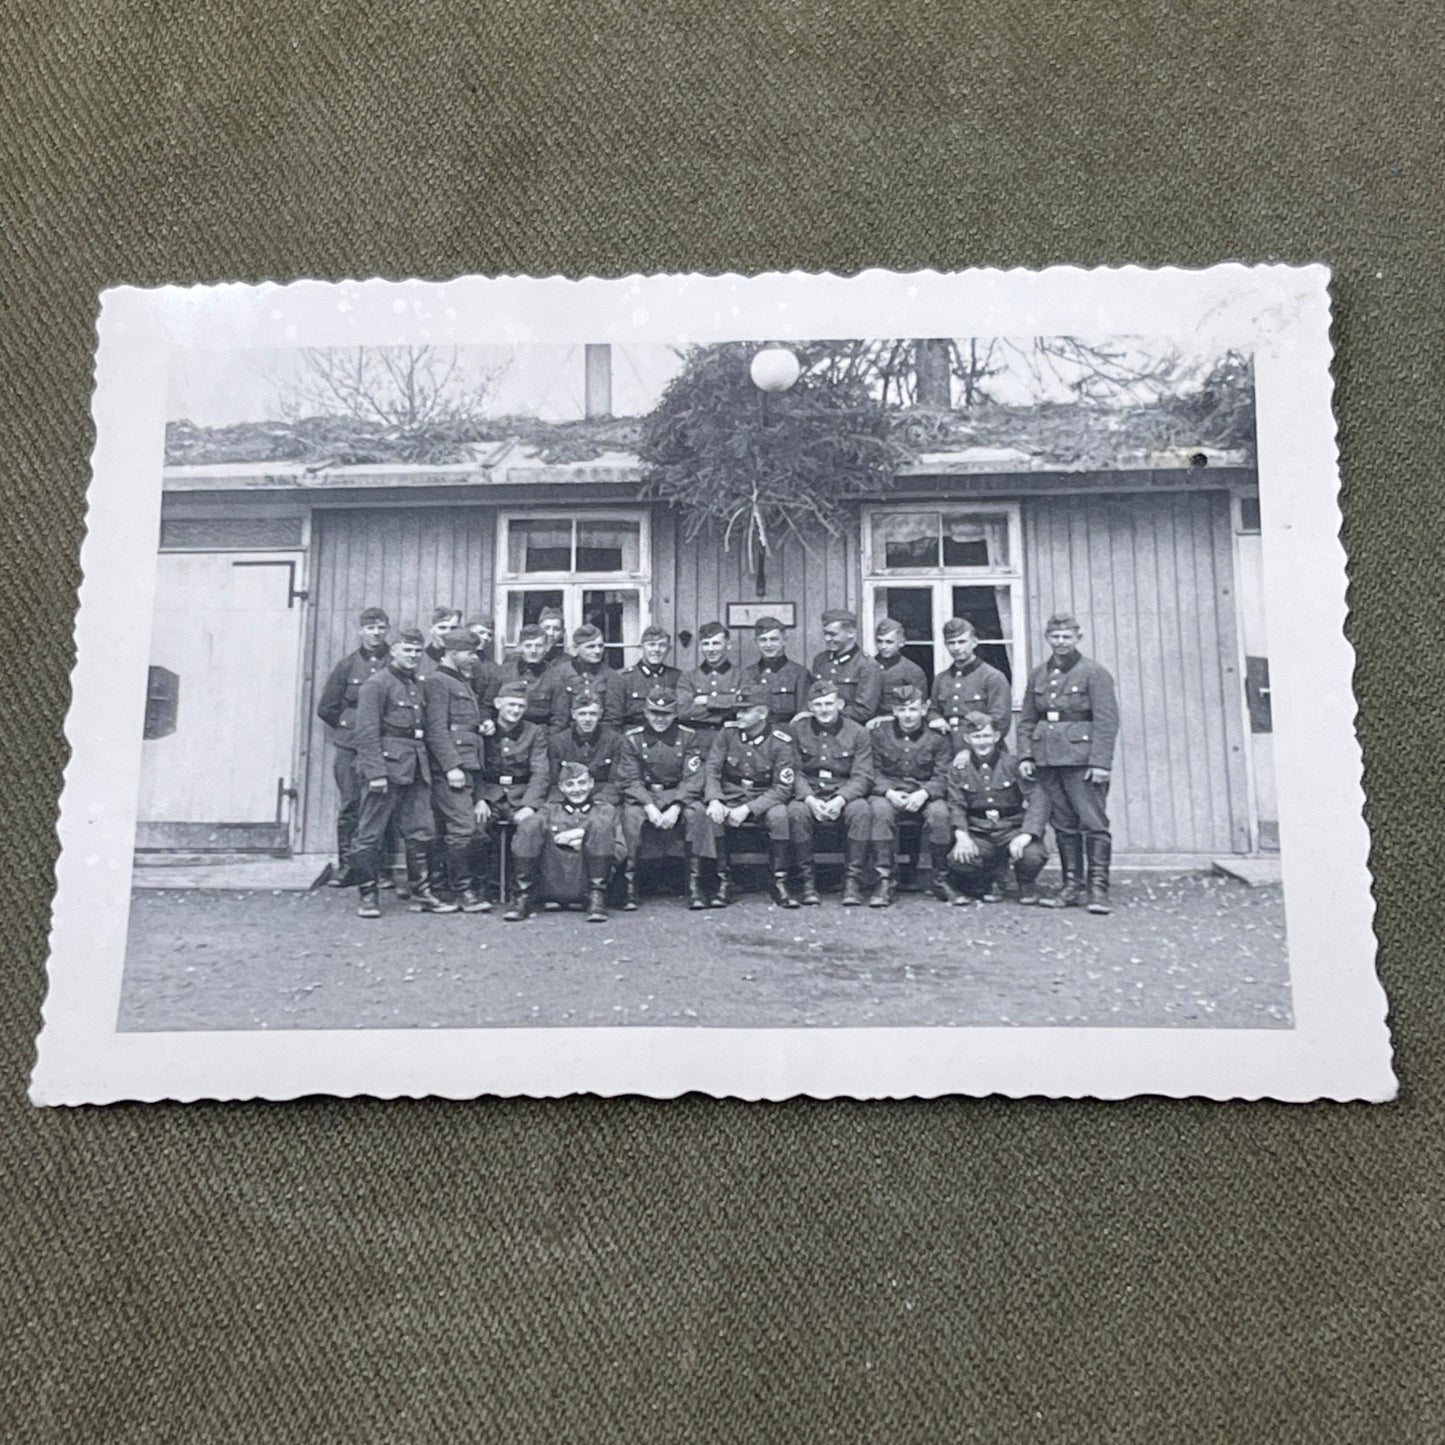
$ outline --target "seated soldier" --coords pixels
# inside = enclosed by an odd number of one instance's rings
[[[623,727],[638,727],[646,722],[646,701],[651,692],[660,687],[674,692],[682,670],[667,663],[666,658],[672,642],[670,634],[660,626],[650,625],[642,632],[640,640],[640,661],[619,673]]]
[[[703,801],[688,804],[688,841],[694,857],[715,860],[716,886],[712,907],[725,907],[731,900],[730,833],[751,822],[764,822],[769,838],[773,901],[783,908],[795,909],[800,905],[788,890],[789,839],[788,800],[795,786],[796,768],[793,740],[789,732],[768,726],[770,694],[766,688],[754,687],[740,694],[740,710],[735,724],[724,726],[712,744],[705,763]],[[700,885],[689,889],[689,906],[696,910],[705,904]]]
[[[951,757],[947,740],[924,724],[925,694],[921,687],[902,683],[893,690],[892,718],[876,727],[870,724],[875,772],[869,804],[872,817],[873,862],[878,881],[868,904],[873,907],[889,907],[894,900],[896,862],[900,822],[909,816],[921,819],[923,843],[934,860],[935,877],[945,872],[941,862],[952,840],[947,804],[944,800],[946,774]]]
[[[600,801],[616,805],[620,796],[614,773],[622,746],[621,736],[603,721],[603,705],[597,695],[586,690],[571,696],[571,726],[564,731],[553,733],[548,742],[550,787],[547,801],[558,801],[562,797],[558,784],[561,767],[566,761],[586,763],[596,786],[596,798]]]
[[[862,905],[862,884],[872,828],[872,813],[867,799],[873,783],[873,736],[863,724],[844,715],[839,685],[825,678],[814,682],[809,691],[809,715],[790,727],[798,756],[794,800],[787,804],[790,835],[800,880],[800,902],[804,905],[819,905],[814,860],[814,837],[817,826],[840,825],[845,834],[845,879],[841,903],[845,906]]]
[[[702,744],[695,731],[677,722],[676,696],[669,688],[655,687],[646,698],[645,724],[626,730],[614,774],[621,796],[621,826],[625,847],[626,911],[639,907],[638,862],[641,845],[649,832],[661,837],[684,837],[689,905],[697,910],[707,906],[700,884],[700,860],[685,840],[685,828],[679,826],[689,805],[702,799],[704,781]]]
[[[1019,886],[1019,903],[1032,906],[1040,901],[1035,882],[1048,857],[1042,839],[1050,815],[1047,793],[1021,774],[1018,758],[1001,745],[1001,732],[988,714],[971,710],[961,721],[966,748],[955,756],[947,772],[947,801],[955,845],[948,856],[949,867],[957,873],[964,891],[960,897],[946,882],[942,887],[953,905],[1002,902],[997,873],[1012,862]]]
[[[481,722],[483,740],[481,774],[475,788],[476,800],[474,808],[483,839],[496,824],[521,824],[545,802],[550,779],[548,766],[546,729],[524,718],[529,696],[526,682],[509,680],[500,687],[495,700],[496,720]]]
[[[533,916],[541,903],[552,902],[563,906],[586,902],[588,922],[607,922],[606,891],[619,846],[616,808],[595,798],[593,777],[584,762],[563,762],[557,783],[563,800],[547,803],[519,824],[513,846],[517,875],[516,905],[503,916],[506,922],[524,921]]]

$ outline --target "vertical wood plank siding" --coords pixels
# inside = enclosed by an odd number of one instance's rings
[[[1030,660],[1042,660],[1044,623],[1054,611],[1073,611],[1085,629],[1084,650],[1110,668],[1119,686],[1122,725],[1110,798],[1117,849],[1138,852],[1247,852],[1250,839],[1244,729],[1236,647],[1235,593],[1228,497],[1223,491],[1145,495],[1035,498],[1024,503],[1025,569]]]
[[[311,707],[304,723],[302,852],[331,853],[335,845],[336,792],[332,776],[333,750],[325,726],[313,713],[331,666],[355,647],[359,613],[365,606],[378,605],[387,610],[394,628],[416,624],[424,629],[436,604],[452,604],[467,612],[491,610],[494,554],[494,511],[484,507],[445,507],[318,510],[314,516],[311,578],[312,670]]]

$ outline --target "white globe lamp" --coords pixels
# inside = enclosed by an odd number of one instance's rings
[[[768,346],[758,351],[751,360],[750,375],[756,386],[766,393],[779,393],[787,391],[798,380],[801,368],[797,357],[789,348],[778,346]]]

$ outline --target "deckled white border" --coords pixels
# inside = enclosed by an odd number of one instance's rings
[[[748,1098],[937,1096],[944,1093],[1116,1097],[1139,1094],[1387,1100],[1395,1095],[1383,992],[1376,980],[1360,759],[1355,733],[1332,400],[1326,268],[1228,265],[1197,271],[1138,269],[834,275],[462,279],[111,290],[102,297],[94,415],[97,426],[68,740],[48,996],[31,1096],[39,1104],[70,1104],[124,1099],[287,1098],[313,1093],[422,1096],[710,1093]],[[126,934],[164,436],[167,355],[172,348],[484,342],[666,342],[894,335],[1151,334],[1186,328],[1255,353],[1257,367],[1259,459],[1288,943],[1296,1027],[1292,1030],[970,1028],[721,1030],[656,1028],[116,1033]]]

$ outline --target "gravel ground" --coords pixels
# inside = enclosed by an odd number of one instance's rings
[[[783,912],[752,892],[727,909],[694,914],[675,896],[649,900],[641,911],[590,926],[576,913],[552,913],[512,926],[491,915],[419,916],[385,894],[383,919],[359,920],[353,892],[281,893],[137,890],[133,900],[119,1027],[137,1031],[434,1027],[651,1025],[736,1027],[974,1025],[1282,1028],[1292,1025],[1280,890],[1192,875],[1137,875],[1116,882],[1114,916],[997,905],[953,910],[921,895],[903,895],[892,910],[841,910],[833,894],[821,908]]]

